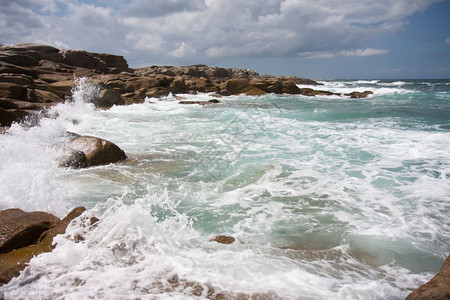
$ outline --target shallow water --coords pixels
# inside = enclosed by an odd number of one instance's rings
[[[207,285],[217,292],[276,295],[284,299],[402,299],[414,288],[430,279],[450,252],[450,156],[450,81],[373,81],[329,81],[321,89],[339,92],[372,90],[375,94],[366,99],[349,99],[342,97],[313,97],[281,95],[223,97],[220,103],[208,106],[180,105],[171,96],[161,99],[149,99],[143,104],[115,107],[107,111],[97,110],[83,101],[84,93],[75,94],[75,102],[53,107],[54,118],[43,119],[37,128],[13,125],[6,135],[0,135],[0,154],[4,158],[0,164],[0,209],[19,207],[26,210],[44,210],[63,216],[73,207],[80,205],[88,207],[87,215],[95,215],[102,220],[97,227],[87,232],[84,242],[76,243],[70,238],[82,229],[74,225],[65,237],[60,236],[55,251],[36,257],[21,276],[0,289],[7,299],[25,298],[66,299],[162,299],[207,297]],[[66,131],[102,137],[119,145],[130,157],[126,162],[80,170],[57,168],[58,147],[53,146],[65,138]],[[196,282],[206,288],[200,297],[190,285],[171,285],[174,275],[182,281]],[[219,234],[233,235],[238,241],[230,246],[208,241]],[[196,100],[209,100],[209,95],[186,96]]]

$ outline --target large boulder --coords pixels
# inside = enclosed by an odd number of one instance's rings
[[[225,83],[223,92],[222,90],[220,94],[227,95],[237,95],[242,94],[254,96],[267,94],[268,93],[255,86],[251,84],[249,80],[243,79],[230,79]]]
[[[115,144],[109,141],[100,138],[89,136],[78,136],[69,140],[69,141],[65,147],[69,148],[72,154],[69,155],[69,158],[64,158],[63,163],[60,162],[60,166],[69,167],[74,167],[76,168],[102,165],[117,162],[126,159],[127,157],[124,151]],[[80,154],[83,153],[84,157]]]
[[[102,90],[97,98],[93,100],[94,104],[98,107],[105,108],[109,108],[113,106],[114,105],[124,105],[125,101],[121,98],[121,94],[115,90],[111,89],[106,89]]]
[[[127,62],[123,56],[116,55],[103,53],[95,53],[89,52],[90,55],[99,59],[105,63],[109,69],[110,73],[131,72],[132,72]]]
[[[46,231],[60,219],[50,214],[43,212],[35,212],[27,213],[20,209],[8,209],[6,210],[0,211],[0,224],[3,224],[0,228],[0,253],[4,253],[19,248],[36,243],[36,242],[43,232]]]
[[[441,269],[430,281],[419,287],[407,296],[406,300],[450,300],[450,254],[445,261]]]
[[[13,278],[19,275],[33,257],[45,252],[49,252],[53,250],[55,246],[53,242],[53,239],[56,235],[65,233],[67,227],[73,219],[79,216],[85,211],[85,207],[77,207],[70,212],[63,220],[59,220],[56,216],[49,217],[54,221],[48,229],[40,234],[39,239],[32,244],[4,253],[0,253],[0,286],[9,282]],[[32,213],[20,212],[25,219],[29,218],[32,219],[37,214],[47,214],[42,212],[30,212]],[[9,227],[10,222],[14,223],[15,221],[11,219],[8,219],[1,222],[2,226]]]
[[[107,65],[103,61],[87,52],[82,50],[64,50],[66,49],[60,51],[62,58],[62,63],[72,66],[80,67],[88,69],[94,69],[95,71],[104,72],[107,70]]]

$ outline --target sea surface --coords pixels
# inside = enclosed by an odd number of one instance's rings
[[[101,220],[92,228],[83,227],[84,219],[80,219],[57,239],[55,251],[35,257],[21,275],[0,289],[0,295],[8,299],[200,299],[222,294],[232,299],[246,294],[271,299],[404,299],[413,289],[427,281],[438,271],[450,250],[450,80],[354,80],[326,81],[316,89],[344,92],[372,90],[374,94],[363,100],[337,96],[310,97],[297,95],[233,96],[220,98],[220,103],[206,106],[179,104],[172,95],[161,99],[148,99],[143,103],[100,110],[85,101],[95,89],[87,80],[82,80],[74,90],[72,101],[54,107],[38,126],[14,125],[0,137],[0,209],[16,207],[26,210],[44,210],[63,218],[72,208],[82,205],[87,208],[86,217],[95,216]],[[66,132],[97,136],[114,142],[128,154],[125,162],[79,170],[58,168],[58,159],[63,151],[56,145],[68,137]],[[218,235],[234,236],[236,242],[227,246],[210,240]],[[214,95],[179,95],[191,100],[210,100]],[[84,240],[76,242],[75,236],[84,234]]]

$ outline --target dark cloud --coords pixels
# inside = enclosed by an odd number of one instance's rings
[[[0,0],[2,7],[0,14],[0,37],[2,43],[37,42],[67,47],[122,54],[126,55],[131,63],[171,62],[191,62],[197,58],[213,60],[236,57],[309,57],[370,56],[387,54],[387,49],[372,49],[368,46],[374,38],[397,32],[407,25],[406,18],[440,0],[351,0],[329,1],[305,0],[194,0],[190,1],[178,0],[115,0],[111,1],[65,0],[8,1]],[[65,7],[64,16],[58,15],[58,7]]]

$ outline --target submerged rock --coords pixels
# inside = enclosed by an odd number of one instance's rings
[[[225,244],[231,244],[235,242],[235,238],[230,236],[220,235],[215,237],[210,241],[214,241],[218,243]]]
[[[13,278],[19,275],[33,257],[45,252],[50,252],[54,249],[53,239],[56,235],[65,233],[67,227],[73,219],[79,216],[85,211],[85,207],[77,207],[70,212],[64,219],[60,220],[56,217],[44,212],[25,212],[15,209],[9,209],[5,211],[0,211],[0,215],[10,216],[1,220],[2,227],[9,228],[15,227],[24,228],[36,227],[36,219],[43,219],[45,224],[47,219],[51,223],[47,230],[40,231],[37,241],[30,244],[25,245],[20,248],[8,251],[4,253],[0,253],[0,285],[6,284]],[[15,220],[16,215],[21,215],[20,220]],[[18,230],[18,232],[23,232],[23,230]],[[1,238],[4,233],[0,233]],[[33,234],[36,236],[37,232]]]
[[[406,300],[450,300],[450,254],[445,261],[441,269],[430,281],[419,287],[407,296]]]
[[[216,99],[210,99],[212,100],[204,101],[199,101],[183,100],[179,101],[179,104],[189,105],[190,104],[197,104],[203,106],[213,104],[220,103],[220,101]]]

